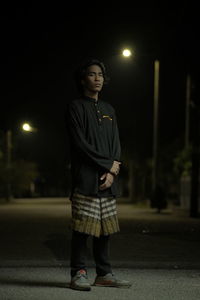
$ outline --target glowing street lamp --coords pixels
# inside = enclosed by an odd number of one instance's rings
[[[155,60],[154,63],[154,115],[153,134],[153,161],[152,180],[152,185],[153,191],[156,187],[157,181],[157,166],[158,146],[158,115],[159,95],[159,72],[160,64],[159,60]],[[129,58],[132,54],[130,49],[127,48],[122,51],[122,55],[126,58]]]
[[[127,49],[125,49],[122,51],[122,55],[125,57],[130,57],[132,54],[130,50],[126,48]]]
[[[24,123],[22,126],[23,130],[26,131],[31,131],[31,127],[28,123]]]
[[[22,129],[27,132],[33,132],[37,131],[37,129],[33,127],[28,123],[24,123],[22,126]]]
[[[12,136],[13,134],[11,129],[10,129],[6,131],[6,165],[8,170],[11,169],[12,163],[12,150],[13,146],[12,141]],[[37,128],[32,127],[29,123],[25,123],[23,124],[22,125],[22,130],[28,132],[36,132],[37,130]],[[8,202],[12,197],[11,183],[9,181],[7,184],[7,195],[6,197]]]

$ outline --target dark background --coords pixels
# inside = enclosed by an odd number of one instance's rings
[[[88,57],[98,58],[105,63],[109,75],[111,79],[109,85],[104,88],[101,97],[113,105],[116,109],[123,152],[127,151],[140,160],[152,157],[153,121],[153,94],[154,60],[160,59],[159,137],[159,147],[165,147],[179,138],[184,147],[186,78],[187,74],[191,74],[196,86],[198,85],[198,72],[199,56],[198,33],[199,19],[197,6],[194,1],[142,1],[138,2],[104,1],[96,2],[92,1],[58,2],[29,1],[25,2],[12,2],[1,4],[1,92],[0,125],[1,130],[13,129],[13,155],[37,162],[42,175],[51,185],[65,177],[68,168],[69,152],[65,126],[64,114],[67,102],[75,98],[77,94],[73,80],[73,72],[82,60]],[[21,132],[20,127],[25,120],[29,122],[39,131],[30,134]],[[124,59],[120,53],[124,47],[130,48],[135,53],[131,59]]]

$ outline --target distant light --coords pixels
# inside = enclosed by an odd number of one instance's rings
[[[130,57],[132,53],[131,52],[129,49],[124,49],[122,53],[124,57]]]
[[[27,123],[24,123],[22,127],[24,131],[32,131],[32,130],[31,126]]]

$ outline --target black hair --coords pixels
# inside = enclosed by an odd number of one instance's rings
[[[106,69],[104,63],[100,61],[97,59],[92,58],[90,59],[84,60],[76,70],[74,73],[74,78],[77,89],[82,95],[83,93],[83,85],[81,84],[81,80],[84,79],[87,71],[87,68],[91,66],[92,65],[98,65],[101,69],[103,74],[104,80],[104,84],[107,84],[109,80],[109,77],[107,76]]]

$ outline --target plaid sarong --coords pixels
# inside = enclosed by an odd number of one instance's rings
[[[104,197],[96,198],[75,193],[72,198],[72,229],[77,231],[98,237],[101,235],[109,235],[120,231],[119,226],[116,207],[116,199],[112,197]]]

